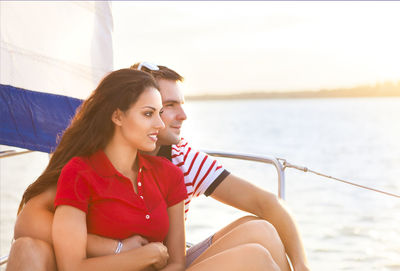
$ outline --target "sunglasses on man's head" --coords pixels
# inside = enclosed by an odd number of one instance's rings
[[[155,64],[148,62],[141,62],[138,66],[137,70],[141,70],[143,67],[153,71],[159,70],[159,67]]]

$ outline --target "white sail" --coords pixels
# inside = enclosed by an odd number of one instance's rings
[[[113,21],[110,3],[105,1],[83,2],[79,1],[9,2],[0,1],[1,17],[1,55],[0,83],[30,90],[44,92],[60,94],[80,98],[86,98],[91,91],[95,88],[101,78],[113,69],[113,58],[112,41]]]

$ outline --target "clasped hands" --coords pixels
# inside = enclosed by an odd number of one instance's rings
[[[166,266],[169,258],[167,247],[163,243],[159,242],[150,242],[142,236],[138,235],[134,235],[130,237],[122,240],[123,246],[121,252],[130,250],[145,246],[147,246],[150,252],[155,258],[155,263],[147,271],[156,270],[160,270]]]

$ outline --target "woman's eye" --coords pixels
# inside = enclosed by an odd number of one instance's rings
[[[143,114],[147,117],[151,117],[153,114],[153,112],[146,112]]]
[[[164,109],[161,109],[159,113],[160,116],[164,111]]]

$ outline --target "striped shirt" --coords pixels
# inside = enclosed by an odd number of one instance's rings
[[[187,199],[185,201],[185,220],[187,217],[190,203],[192,199],[203,194],[207,196],[211,195],[216,188],[230,173],[219,164],[218,161],[203,152],[192,149],[186,140],[182,138],[180,142],[176,145],[162,146],[157,155],[165,157],[175,165],[179,167],[184,174],[184,179],[188,195]]]

